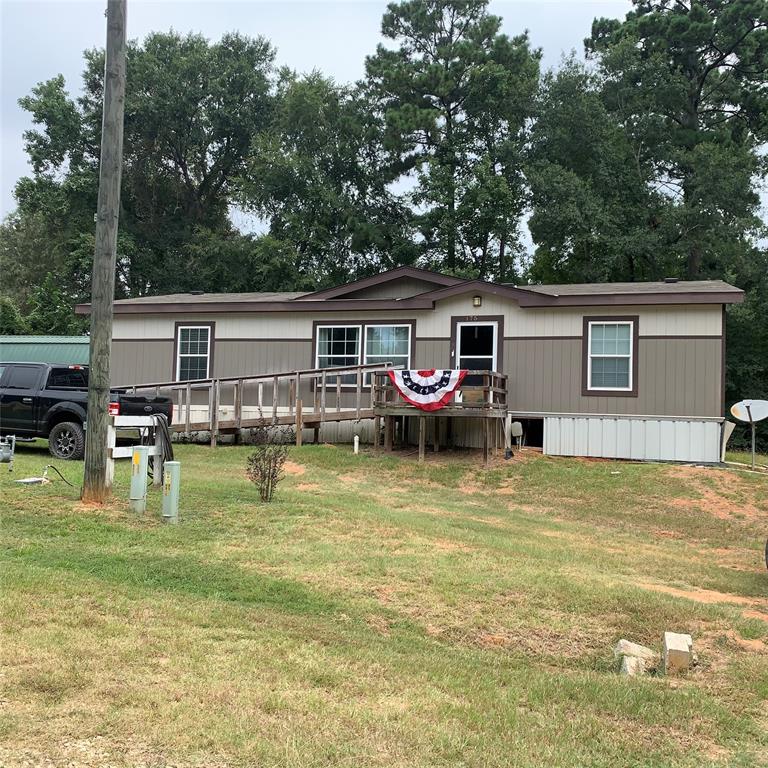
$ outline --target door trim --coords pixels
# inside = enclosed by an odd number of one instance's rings
[[[451,343],[449,367],[454,368],[457,364],[458,331],[459,323],[496,323],[496,372],[503,373],[503,351],[504,329],[504,315],[469,315],[465,316],[451,316]]]

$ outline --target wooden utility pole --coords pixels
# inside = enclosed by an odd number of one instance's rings
[[[102,503],[108,499],[111,483],[107,475],[108,414],[110,383],[110,363],[118,223],[120,200],[126,67],[126,0],[107,0],[107,30],[99,185],[94,257],[92,273],[88,404],[86,434],[84,481],[82,495],[83,500]]]

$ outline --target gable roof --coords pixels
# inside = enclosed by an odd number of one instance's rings
[[[433,284],[435,287],[455,285],[466,282],[460,278],[455,277],[410,266],[401,266],[370,277],[364,278],[339,286],[321,290],[303,295],[300,300],[316,300],[321,299],[326,300],[344,297],[362,290],[406,278],[410,278]]]
[[[565,306],[588,306],[674,304],[729,304],[743,301],[744,291],[720,280],[635,282],[515,286],[478,280],[467,280],[409,266],[404,266],[336,287],[312,292],[184,293],[117,300],[114,304],[114,313],[161,314],[183,311],[190,313],[229,312],[287,312],[310,311],[328,312],[352,310],[433,309],[437,301],[471,292],[497,295],[514,301],[522,308]],[[404,279],[410,279],[434,286],[432,290],[398,298],[354,296],[359,292]],[[89,303],[76,306],[77,314],[87,314],[90,309]]]

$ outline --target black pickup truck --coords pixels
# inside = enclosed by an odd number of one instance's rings
[[[82,459],[84,454],[88,377],[88,367],[74,365],[68,366],[33,363],[0,363],[0,435],[15,435],[20,438],[48,438],[50,454],[59,459]],[[172,419],[172,400],[166,397],[151,398],[126,394],[124,390],[113,390],[110,395],[110,415],[150,415],[156,413],[165,415],[170,423]]]

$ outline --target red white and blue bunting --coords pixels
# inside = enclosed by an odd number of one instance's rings
[[[427,370],[389,370],[388,374],[390,379],[402,398],[419,409],[426,411],[433,411],[441,409],[450,402],[456,389],[459,387],[467,372],[466,370],[452,369],[441,370],[431,369]]]

